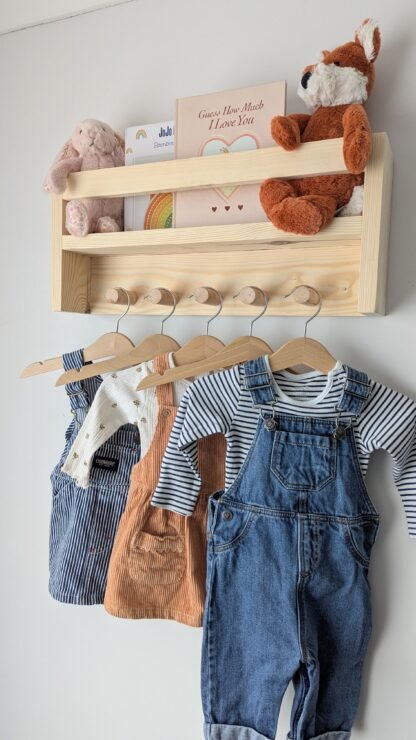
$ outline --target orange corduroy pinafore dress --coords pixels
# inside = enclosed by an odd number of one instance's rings
[[[158,480],[162,460],[178,409],[174,405],[172,383],[156,387],[158,414],[154,437],[144,457],[133,467],[126,508],[120,522],[110,560],[104,604],[107,611],[114,616],[137,619],[144,618],[172,619],[192,626],[201,626],[205,597],[206,559],[206,524],[208,499],[211,494],[224,486],[225,438],[219,434],[200,440],[198,448],[199,469],[202,481],[200,494],[193,515],[186,517],[151,505],[151,499]],[[167,355],[154,359],[154,372],[164,372],[168,367]]]

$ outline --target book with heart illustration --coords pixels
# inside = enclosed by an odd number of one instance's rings
[[[236,152],[275,146],[270,129],[272,116],[285,114],[286,81],[279,81],[252,87],[178,99],[176,111],[175,149],[176,159]],[[175,194],[174,221],[176,227],[201,226],[266,221],[267,219],[259,201],[259,188],[258,184],[179,192]]]

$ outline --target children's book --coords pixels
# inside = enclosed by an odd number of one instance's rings
[[[272,116],[285,114],[286,81],[277,82],[229,91],[178,99],[176,113],[175,148],[177,158],[186,158],[200,156],[210,156],[222,153],[232,154],[241,151],[276,146],[270,130]],[[178,192],[174,196],[174,223],[176,227],[257,222],[267,220],[259,200],[259,184]]]
[[[133,165],[175,158],[174,141],[174,121],[170,121],[138,126],[128,127],[125,132],[125,165]],[[173,193],[156,193],[155,194],[125,197],[124,226],[125,230],[134,230],[168,228],[172,227],[173,209]]]

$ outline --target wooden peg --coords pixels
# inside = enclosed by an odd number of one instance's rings
[[[127,290],[123,288],[118,287],[107,290],[106,295],[106,300],[113,304],[128,305],[128,295],[130,300],[130,305],[136,304],[138,296],[136,292],[131,290]]]
[[[215,306],[221,303],[220,297],[218,292],[213,288],[205,286],[197,288],[194,292],[193,297],[198,303],[206,305],[213,305]]]
[[[318,305],[320,299],[317,291],[307,286],[300,286],[295,288],[292,294],[293,298],[297,303],[307,305]]]
[[[173,300],[172,296],[176,296],[173,292],[168,290],[164,288],[156,288],[149,291],[147,298],[152,304],[157,305],[166,305],[173,306]]]
[[[260,289],[254,286],[246,286],[241,289],[237,297],[241,300],[241,302],[247,305],[253,305],[260,306],[265,304],[265,299],[264,295]]]

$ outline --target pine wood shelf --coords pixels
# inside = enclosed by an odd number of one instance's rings
[[[336,139],[302,145],[297,151],[289,153],[277,148],[77,173],[68,177],[68,186],[63,196],[53,196],[53,278],[52,301],[54,310],[105,313],[119,313],[120,307],[107,304],[104,297],[108,288],[120,285],[141,295],[150,288],[160,284],[175,291],[180,297],[188,295],[199,285],[212,285],[225,295],[223,315],[254,315],[259,309],[232,301],[232,295],[247,283],[262,287],[270,296],[268,315],[304,315],[310,313],[310,308],[282,301],[281,296],[300,283],[311,284],[322,293],[324,314],[333,316],[384,313],[392,172],[392,154],[387,135],[381,132],[373,135],[373,150],[365,175],[363,216],[337,217],[330,226],[314,237],[304,237],[280,231],[267,222],[261,223],[124,232],[113,234],[91,234],[82,239],[66,235],[64,227],[65,201],[75,197],[111,197],[228,185],[258,183],[268,177],[293,177],[346,172],[342,152],[342,140]],[[179,301],[177,314],[205,315],[213,309],[193,302]],[[138,301],[130,313],[166,313],[166,307],[153,306]]]

